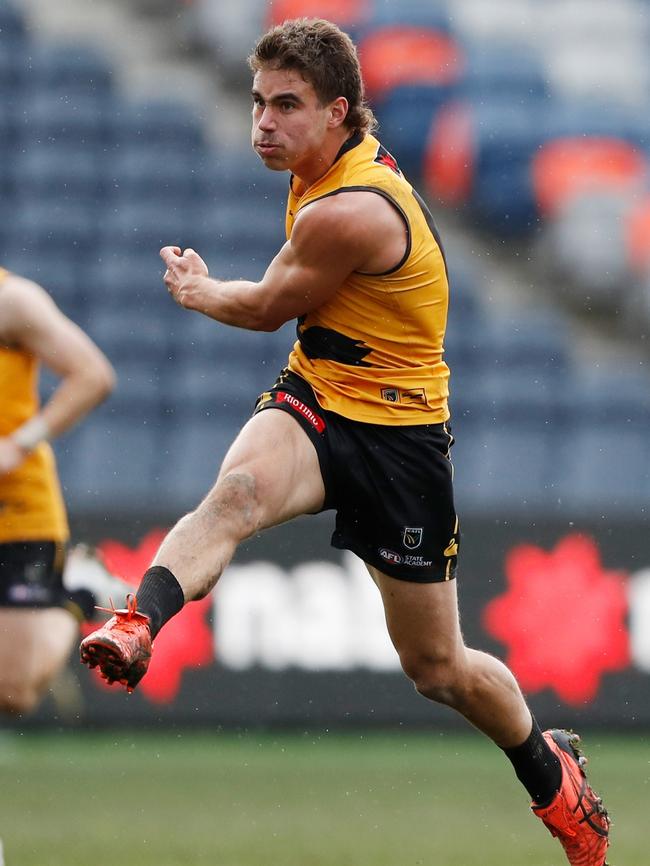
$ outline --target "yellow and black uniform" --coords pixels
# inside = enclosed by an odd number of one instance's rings
[[[60,576],[63,560],[63,547],[69,536],[67,517],[56,470],[54,456],[49,445],[44,442],[38,445],[15,470],[0,475],[0,605],[47,606],[60,603]],[[8,436],[37,413],[39,408],[38,386],[39,364],[34,356],[18,347],[0,345],[0,437]],[[7,273],[0,268],[0,293]]]
[[[399,170],[395,161],[373,136],[351,138],[327,173],[301,194],[293,177],[287,206],[286,229],[288,239],[300,210],[323,198],[366,189],[386,198],[404,218],[408,239],[403,259],[385,274],[352,273],[328,302],[299,320],[298,339],[289,360],[289,368],[309,382],[321,407],[354,420],[379,424],[404,425],[440,423],[449,419],[447,402],[449,370],[443,359],[443,342],[447,318],[448,284],[443,250],[426,206]]]
[[[428,208],[401,173],[394,159],[372,135],[355,135],[346,142],[329,171],[304,191],[295,177],[291,181],[286,220],[288,239],[300,210],[325,197],[369,190],[387,199],[404,220],[407,246],[400,262],[383,274],[352,273],[328,302],[298,320],[296,341],[287,367],[271,390],[258,399],[256,411],[274,407],[292,413],[316,447],[326,492],[325,508],[337,509],[333,546],[353,551],[369,564],[394,577],[415,582],[447,581],[455,576],[459,533],[454,505],[447,402],[449,370],[442,357],[448,305],[447,270],[442,246]]]

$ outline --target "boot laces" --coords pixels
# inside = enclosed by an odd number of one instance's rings
[[[96,606],[96,609],[114,615],[121,615],[130,621],[137,612],[137,600],[135,594],[131,593],[126,594],[126,609],[116,609],[114,605],[113,599],[109,597],[110,608]]]

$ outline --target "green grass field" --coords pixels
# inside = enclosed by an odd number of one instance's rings
[[[501,754],[477,735],[423,734],[234,734],[185,732],[167,735],[121,732],[95,734],[0,734],[0,836],[4,840],[6,866],[239,866],[501,866],[561,866],[565,861],[559,845],[527,810],[527,800]],[[613,738],[598,733],[586,738],[593,784],[604,792],[615,823],[610,859],[613,866],[646,866],[650,861],[650,754],[648,738]]]

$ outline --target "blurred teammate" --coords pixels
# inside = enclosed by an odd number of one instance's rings
[[[82,601],[92,601],[87,592],[66,593],[62,579],[68,530],[67,519],[53,456],[47,440],[62,434],[81,419],[113,390],[114,369],[94,343],[58,309],[44,290],[32,282],[0,268],[0,710],[23,714],[33,709],[68,658],[77,636]],[[57,388],[41,410],[38,399],[38,372],[41,363],[61,378]]]
[[[328,22],[300,19],[270,30],[259,42],[249,62],[254,73],[252,144],[267,168],[292,172],[286,220],[287,240],[259,282],[221,280],[209,277],[206,265],[195,251],[163,248],[166,287],[179,304],[230,326],[270,331],[297,317],[298,337],[287,367],[273,387],[259,398],[256,409],[227,454],[216,483],[200,505],[172,529],[127,607],[81,644],[81,659],[132,690],[146,671],[155,634],[185,603],[209,593],[242,539],[299,515],[336,508],[335,547],[351,549],[364,560],[382,596],[389,632],[405,671],[421,694],[455,709],[504,750],[534,801],[532,807],[562,843],[573,866],[604,866],[609,824],[605,810],[585,780],[574,737],[558,729],[541,734],[511,673],[498,659],[464,646],[459,626],[455,579],[459,532],[453,499],[447,400],[449,371],[442,357],[449,291],[444,253],[429,211],[373,134],[374,118],[365,104],[356,52],[349,38]]]

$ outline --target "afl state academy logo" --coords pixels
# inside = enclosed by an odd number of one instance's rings
[[[405,548],[409,550],[416,550],[421,545],[423,536],[423,527],[404,527],[403,529],[402,542]]]
[[[399,554],[393,551],[386,548],[380,548],[378,552],[381,557],[385,560],[390,563],[397,564],[401,564],[403,561],[403,557]]]

